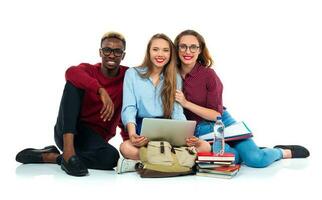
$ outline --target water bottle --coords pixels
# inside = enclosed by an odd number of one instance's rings
[[[213,148],[213,152],[214,152],[221,155],[224,153],[224,148],[225,144],[224,139],[224,129],[225,127],[222,121],[222,117],[220,116],[218,116],[215,122],[214,127],[214,135]]]

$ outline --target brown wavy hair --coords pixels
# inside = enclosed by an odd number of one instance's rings
[[[148,43],[145,56],[143,61],[141,65],[138,67],[146,67],[148,68],[147,72],[143,73],[144,74],[140,73],[141,78],[149,78],[152,72],[153,68],[153,64],[151,60],[150,59],[150,50],[153,40],[158,39],[162,39],[168,42],[170,49],[170,58],[168,63],[163,67],[162,72],[164,77],[164,81],[163,86],[161,93],[161,97],[163,108],[164,118],[169,118],[170,120],[173,111],[175,100],[176,85],[176,81],[177,69],[176,70],[177,62],[176,51],[175,47],[173,43],[169,37],[162,33],[159,33],[152,36]]]
[[[178,61],[177,59],[178,67],[181,67],[181,62],[178,55],[178,48],[180,40],[183,36],[190,35],[195,36],[197,39],[199,43],[201,51],[197,59],[197,62],[201,63],[202,65],[206,67],[210,67],[212,66],[214,62],[210,54],[204,39],[202,35],[201,35],[197,32],[193,30],[186,30],[182,32],[175,38],[175,39],[174,43],[177,51],[177,55]]]

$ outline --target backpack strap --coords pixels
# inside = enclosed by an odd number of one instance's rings
[[[162,140],[160,143],[160,153],[162,154],[166,153],[165,152],[164,142]]]

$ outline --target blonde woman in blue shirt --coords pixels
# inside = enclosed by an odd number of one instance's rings
[[[123,89],[123,103],[121,116],[124,125],[128,131],[130,139],[123,142],[120,146],[120,151],[124,157],[119,160],[117,168],[117,172],[120,173],[127,171],[132,171],[139,158],[139,147],[146,145],[148,143],[148,139],[140,135],[141,126],[143,118],[163,118],[181,120],[186,120],[182,107],[179,103],[175,102],[175,98],[176,88],[181,90],[182,82],[181,77],[177,74],[176,65],[176,52],[173,42],[165,34],[155,34],[150,40],[147,46],[146,54],[142,64],[138,67],[135,67],[128,69],[125,75]]]

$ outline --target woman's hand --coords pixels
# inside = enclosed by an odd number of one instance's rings
[[[176,90],[175,100],[181,104],[181,106],[185,108],[187,103],[188,103],[188,102],[185,97],[182,91],[178,90]]]
[[[130,137],[130,140],[133,145],[137,147],[141,147],[146,145],[148,142],[148,138],[144,137],[145,136],[140,136],[136,134],[132,134]]]
[[[193,136],[191,137],[190,137],[186,139],[186,143],[188,147],[194,146],[195,147],[199,147],[201,142],[202,141],[198,140],[200,139],[194,136]]]
[[[101,100],[103,105],[101,110],[100,112],[101,116],[100,116],[103,121],[107,121],[106,120],[110,121],[114,114],[114,104],[106,90],[103,88],[99,88],[98,94],[99,94]]]

